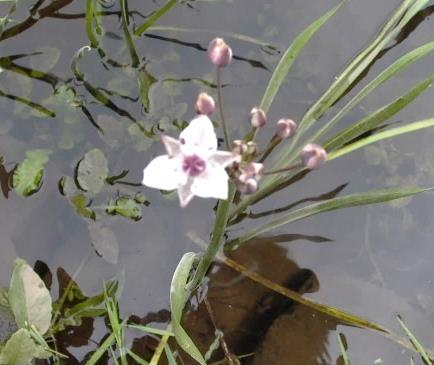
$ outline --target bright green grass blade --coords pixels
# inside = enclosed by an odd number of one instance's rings
[[[402,320],[400,316],[397,316],[397,319],[400,325],[409,339],[414,348],[419,354],[427,365],[433,365],[433,364],[423,345],[420,343],[414,335],[405,324]]]
[[[328,201],[312,204],[302,208],[290,212],[275,220],[258,227],[250,231],[238,238],[228,243],[226,247],[232,247],[272,230],[300,220],[313,216],[317,214],[345,208],[380,203],[415,195],[425,191],[430,190],[430,188],[409,187],[411,188],[406,188],[375,190],[362,193],[357,193],[328,200]]]
[[[172,351],[169,345],[167,343],[165,347],[166,348],[164,348],[168,363],[168,365],[177,365],[177,363]]]
[[[138,364],[143,365],[148,365],[150,364],[132,351],[133,350],[127,349],[127,351],[128,355],[132,357]]]
[[[434,119],[427,119],[422,121],[416,122],[403,126],[390,129],[376,134],[353,143],[342,148],[336,151],[332,152],[328,155],[327,160],[332,160],[364,147],[368,145],[379,141],[397,136],[416,131],[434,126]]]
[[[100,359],[104,354],[110,347],[114,343],[115,339],[115,334],[111,333],[97,349],[86,363],[86,365],[93,365],[97,364]]]
[[[136,329],[143,332],[158,335],[163,336],[165,335],[170,336],[174,336],[174,333],[169,331],[155,328],[147,326],[137,325],[127,325],[128,328],[131,328]]]
[[[353,124],[339,132],[333,137],[322,144],[327,151],[333,151],[360,136],[364,133],[368,132],[380,126],[391,117],[401,111],[413,101],[433,83],[434,79],[434,73],[418,84],[403,95],[387,105],[381,108],[359,121]]]
[[[324,133],[335,125],[355,106],[374,90],[392,77],[405,70],[409,66],[434,50],[434,42],[430,42],[409,52],[400,58],[382,72],[375,78],[366,85],[329,121],[312,137],[309,138],[309,141],[313,142],[317,141]]]
[[[343,340],[343,336],[345,336],[341,333],[338,333],[337,336],[338,341],[341,352],[342,357],[344,364],[345,365],[351,365],[351,363],[348,356],[346,347]]]
[[[202,355],[196,346],[181,325],[182,312],[190,293],[186,291],[186,287],[194,261],[195,261],[196,254],[191,252],[184,255],[178,265],[173,276],[171,285],[170,294],[171,319],[172,329],[175,335],[175,339],[180,347],[195,360],[202,365],[207,365]]]
[[[272,75],[262,99],[260,106],[264,111],[268,111],[274,99],[282,84],[286,78],[289,71],[295,60],[308,42],[325,23],[338,11],[342,4],[341,3],[318,19],[310,25],[299,35],[295,39],[282,56]]]
[[[162,7],[155,12],[147,19],[145,23],[140,26],[134,33],[135,36],[139,36],[141,35],[150,27],[162,16],[165,14],[180,1],[178,0],[168,0]]]

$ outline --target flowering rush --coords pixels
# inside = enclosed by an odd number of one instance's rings
[[[188,126],[181,133],[178,139],[163,135],[161,140],[165,147],[167,154],[156,157],[144,168],[142,184],[149,187],[164,190],[172,190],[177,189],[181,207],[187,206],[194,196],[205,198],[214,198],[226,200],[228,196],[228,181],[229,177],[225,169],[241,157],[236,153],[217,150],[217,138],[212,123],[206,115],[200,115],[191,121]]]

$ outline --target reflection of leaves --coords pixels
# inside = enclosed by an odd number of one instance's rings
[[[102,151],[98,149],[93,149],[85,154],[84,158],[79,162],[77,170],[77,180],[81,188],[84,190],[95,194],[100,192],[104,186],[104,182],[107,177],[109,172],[108,167],[108,163],[106,158]]]
[[[17,259],[13,270],[8,294],[10,306],[14,315],[17,324],[20,328],[24,328],[27,324],[34,325],[41,334],[44,334],[49,328],[51,320],[52,310],[52,303],[50,294],[44,283],[41,279],[25,261]]]
[[[89,218],[95,220],[96,216],[94,211],[93,210],[89,208],[90,203],[86,197],[82,194],[77,194],[70,199],[70,202],[78,214],[86,218]]]
[[[118,262],[119,250],[119,245],[116,237],[112,230],[99,224],[92,224],[88,226],[92,243],[98,254],[105,260],[110,263],[115,264]]]
[[[0,186],[3,194],[5,198],[8,198],[8,194],[11,189],[10,187],[10,183],[13,172],[13,170],[8,172],[5,168],[3,164],[2,165],[0,160]]]
[[[44,166],[48,161],[51,151],[49,150],[38,149],[36,150],[27,151],[25,159],[20,163],[18,165],[13,174],[13,187],[17,193],[23,196],[28,196],[36,192],[41,188],[44,171]]]
[[[37,53],[31,56],[30,60],[30,64],[31,68],[35,69],[48,71],[52,69],[56,65],[60,58],[61,54],[60,49],[53,47],[40,47],[35,50]]]
[[[31,337],[30,332],[25,329],[21,329],[14,333],[8,341],[5,346],[2,350],[0,354],[0,364],[15,365],[31,365],[33,358],[48,358],[49,354],[41,346],[36,344]]]
[[[138,72],[138,81],[140,97],[142,102],[143,107],[145,111],[145,112],[149,112],[150,103],[149,96],[149,92],[150,88],[157,80],[146,70],[146,66],[143,66]]]
[[[120,215],[131,219],[136,221],[141,219],[142,215],[142,211],[140,206],[135,200],[127,196],[123,196],[116,199],[110,201],[106,208],[106,213],[114,215]]]

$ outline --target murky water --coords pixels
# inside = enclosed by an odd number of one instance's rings
[[[161,19],[159,30],[149,30],[147,35],[136,41],[137,51],[146,64],[145,75],[155,81],[150,89],[148,105],[143,106],[138,95],[136,71],[129,67],[114,67],[108,60],[115,60],[122,66],[130,62],[120,27],[117,4],[107,8],[103,20],[105,32],[101,45],[108,57],[102,60],[96,51],[86,52],[77,65],[91,86],[104,89],[114,105],[101,105],[82,81],[77,83],[71,70],[71,60],[76,51],[89,43],[85,30],[83,1],[61,1],[58,12],[43,12],[30,23],[12,33],[4,33],[0,45],[0,58],[13,61],[0,67],[0,90],[5,94],[23,98],[48,108],[55,118],[9,97],[0,97],[0,155],[4,157],[6,172],[23,159],[28,149],[47,148],[52,150],[42,189],[31,197],[23,198],[11,192],[0,200],[1,253],[0,258],[0,284],[7,286],[13,261],[18,255],[31,263],[41,259],[53,270],[60,266],[71,274],[86,260],[76,280],[85,293],[91,294],[100,290],[102,283],[115,275],[122,278],[121,309],[125,315],[133,313],[141,317],[168,308],[169,285],[175,267],[184,252],[199,250],[198,241],[207,240],[213,219],[214,201],[196,199],[187,209],[180,209],[175,198],[133,184],[140,182],[143,166],[162,151],[162,146],[143,136],[137,126],[143,126],[148,131],[176,135],[179,126],[193,117],[195,97],[214,76],[204,51],[210,39],[222,32],[246,34],[283,50],[301,30],[337,3],[333,0],[271,0],[267,2],[256,0],[187,1]],[[428,347],[434,344],[433,215],[432,193],[427,193],[411,200],[320,215],[273,232],[274,236],[243,251],[244,261],[264,274],[319,301],[345,309],[399,331],[396,314],[402,314],[408,325]],[[257,352],[249,361],[254,364],[334,364],[340,355],[335,329],[346,335],[352,362],[370,364],[380,357],[386,363],[408,363],[410,353],[373,333],[343,326],[293,303],[282,304],[260,329],[253,327],[257,321],[265,321],[256,307],[267,292],[221,267],[216,269],[210,284],[210,302],[216,309],[217,318],[234,339],[228,340],[247,353]],[[434,131],[427,130],[379,144],[333,162],[267,201],[251,208],[254,213],[275,209],[300,199],[328,192],[345,183],[347,192],[365,191],[374,187],[413,185],[431,186],[434,180],[432,139]],[[351,57],[373,37],[381,24],[401,1],[395,0],[348,2],[311,42],[296,62],[269,115],[271,121],[285,115],[297,119],[320,94]],[[227,36],[237,58],[224,74],[224,97],[233,135],[240,136],[248,129],[247,112],[259,101],[279,56],[278,52]],[[90,149],[99,148],[106,156],[111,177],[129,170],[123,180],[133,185],[119,183],[106,187],[92,198],[97,216],[96,222],[80,217],[59,190],[58,183],[63,176],[73,177],[77,164]],[[387,83],[343,121],[351,123],[392,100],[433,70],[434,55],[430,55]],[[388,52],[372,67],[366,79],[388,65],[399,56],[432,39],[433,20],[426,17],[404,41]],[[145,194],[148,204],[142,206],[142,219],[136,222],[123,217],[107,215],[100,207],[119,195]],[[118,243],[120,252],[117,264],[108,263],[96,254],[91,239],[92,227],[96,224],[110,230]],[[392,121],[411,121],[431,117],[433,92],[429,90]],[[163,2],[129,1],[137,25]],[[22,1],[11,17],[21,22],[28,17],[28,9],[36,2],[39,10],[47,7],[46,1]],[[232,228],[230,235],[238,234],[260,220],[251,218]],[[71,99],[73,95],[58,90],[67,84],[81,103],[79,108]],[[103,332],[103,325],[98,325],[93,339],[98,342]],[[87,351],[78,346],[70,351],[79,358]],[[162,26],[196,29],[192,31],[173,31]],[[6,14],[10,5],[1,3],[0,14]],[[246,295],[240,299],[231,294],[231,290]],[[30,69],[43,71],[37,78]],[[194,318],[206,321],[199,311]],[[204,336],[210,328],[204,328],[198,336]]]

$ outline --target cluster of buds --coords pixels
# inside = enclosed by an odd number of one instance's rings
[[[248,163],[240,164],[237,169],[236,176],[236,185],[238,191],[244,194],[252,194],[256,192],[258,188],[258,184],[263,175],[264,170],[264,166],[262,163],[250,162]]]

